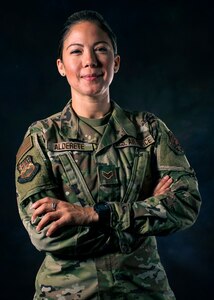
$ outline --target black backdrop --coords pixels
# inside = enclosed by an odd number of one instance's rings
[[[197,174],[203,202],[200,215],[194,226],[187,230],[166,237],[158,238],[159,248],[163,263],[167,271],[170,283],[179,300],[211,299],[208,295],[212,291],[214,246],[213,239],[213,201],[211,192],[213,187],[213,134],[212,129],[213,103],[214,63],[213,50],[214,16],[213,1],[78,1],[61,0],[39,1],[8,1],[2,3],[0,8],[1,74],[1,87],[0,91],[1,103],[1,161],[0,168],[1,200],[0,204],[1,268],[1,281],[0,298],[4,300],[22,299],[27,300],[32,298],[36,273],[44,255],[33,248],[18,215],[15,194],[14,175],[15,155],[27,128],[33,121],[43,118],[60,110],[68,100],[70,95],[67,83],[58,75],[55,63],[59,33],[66,18],[75,11],[83,9],[94,9],[103,14],[118,36],[119,52],[121,56],[121,68],[111,87],[112,98],[125,108],[151,111],[163,119],[180,140],[189,160]]]

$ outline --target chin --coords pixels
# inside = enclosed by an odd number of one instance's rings
[[[103,95],[103,91],[99,89],[100,90],[95,90],[86,92],[85,95],[90,96],[88,97],[93,97],[102,96]]]

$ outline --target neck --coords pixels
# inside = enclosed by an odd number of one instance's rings
[[[72,107],[76,113],[78,115],[86,118],[97,119],[101,118],[105,115],[110,111],[111,104],[110,103],[110,99],[105,97],[105,98],[102,99],[98,98],[93,98],[87,97],[83,99],[77,98],[79,99],[73,98],[72,99]]]

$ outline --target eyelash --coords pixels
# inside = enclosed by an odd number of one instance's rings
[[[106,47],[99,47],[94,49],[95,52],[99,52],[106,53],[108,51]],[[69,53],[72,54],[80,54],[83,52],[81,50],[77,49],[73,50]]]
[[[103,47],[99,47],[95,49],[95,51],[102,52],[107,52],[107,48]]]
[[[81,53],[81,50],[75,49],[77,50],[73,50],[69,53],[73,54],[77,54]]]

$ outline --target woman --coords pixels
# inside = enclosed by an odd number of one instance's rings
[[[172,133],[160,119],[147,112],[134,113],[122,110],[110,97],[109,87],[120,65],[120,58],[117,52],[116,37],[108,25],[98,13],[91,11],[81,11],[71,15],[68,19],[60,41],[57,65],[60,75],[66,77],[71,89],[71,99],[61,112],[31,125],[17,154],[16,181],[19,212],[24,225],[35,247],[47,255],[37,275],[35,299],[176,299],[169,286],[167,278],[158,254],[155,236],[166,235],[190,226],[196,221],[201,201],[194,172],[190,166],[180,145]]]

